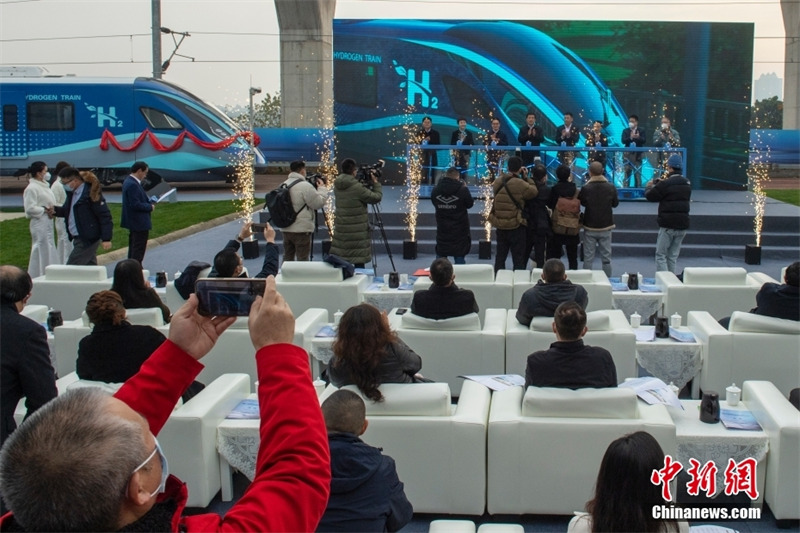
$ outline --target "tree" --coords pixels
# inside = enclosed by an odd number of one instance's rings
[[[281,102],[280,91],[272,95],[267,92],[262,100],[254,104],[254,113],[253,128],[276,128],[280,127],[281,121]],[[232,120],[244,130],[249,130],[250,126],[250,121],[249,108],[242,111],[239,107],[239,113],[231,113],[230,116]]]
[[[777,95],[766,99],[756,101],[751,110],[751,127],[759,129],[782,129],[783,111],[783,102],[778,100]]]

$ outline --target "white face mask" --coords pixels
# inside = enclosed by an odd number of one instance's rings
[[[49,181],[51,178],[51,174],[50,172],[46,172],[44,175],[44,181]]]
[[[632,130],[636,128],[636,124],[632,122],[628,122],[630,123],[628,124],[630,129],[632,129]]]
[[[144,467],[151,459],[157,453],[159,456],[162,471],[159,485],[149,497],[152,497],[165,491],[167,479],[169,475],[168,465],[167,460],[161,449],[159,442],[155,438],[155,448],[153,451],[133,472],[134,473]]]

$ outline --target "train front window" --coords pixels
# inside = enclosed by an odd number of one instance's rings
[[[192,107],[176,100],[170,102],[191,121],[196,126],[206,134],[222,139],[228,137],[232,132],[228,131],[218,123],[211,117],[204,114]]]
[[[148,107],[140,107],[141,112],[151,129],[162,129],[179,130],[183,129],[183,125],[179,121],[168,114],[160,110]]]
[[[74,106],[72,102],[63,103],[59,102],[30,102],[27,104],[28,126],[29,131],[67,131],[75,129],[74,110]]]

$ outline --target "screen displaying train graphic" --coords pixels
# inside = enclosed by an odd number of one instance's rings
[[[584,171],[587,163],[586,137],[594,121],[599,121],[610,147],[622,147],[622,131],[628,127],[628,115],[637,115],[650,147],[663,115],[669,117],[688,155],[684,171],[698,188],[745,188],[749,133],[754,27],[752,23],[567,21],[334,20],[334,110],[337,158],[351,157],[365,165],[384,158],[386,181],[400,184],[406,179],[406,149],[425,117],[430,117],[442,143],[449,145],[459,117],[465,118],[476,145],[482,145],[493,118],[498,118],[510,145],[517,145],[517,135],[529,112],[533,112],[544,135],[543,146],[556,146],[557,129],[564,123],[564,114],[570,111],[580,132],[574,161],[575,173]],[[625,173],[620,165],[625,153],[609,153],[607,171],[618,185],[624,185]],[[467,179],[478,179],[486,172],[485,152],[473,152]],[[454,162],[454,151],[438,150],[437,175]],[[561,161],[556,151],[540,153],[551,172]],[[641,165],[645,172],[658,166],[656,154],[644,154]]]

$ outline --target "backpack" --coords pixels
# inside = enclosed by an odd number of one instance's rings
[[[303,180],[297,179],[288,186],[284,183],[275,189],[266,194],[265,199],[265,207],[268,209],[270,217],[270,224],[278,228],[285,228],[290,226],[296,221],[297,215],[301,212],[305,205],[295,213],[290,194],[290,189]]]
[[[578,235],[581,225],[580,201],[577,197],[577,192],[574,197],[560,197],[557,202],[552,214],[552,229],[554,233],[562,235]]]

